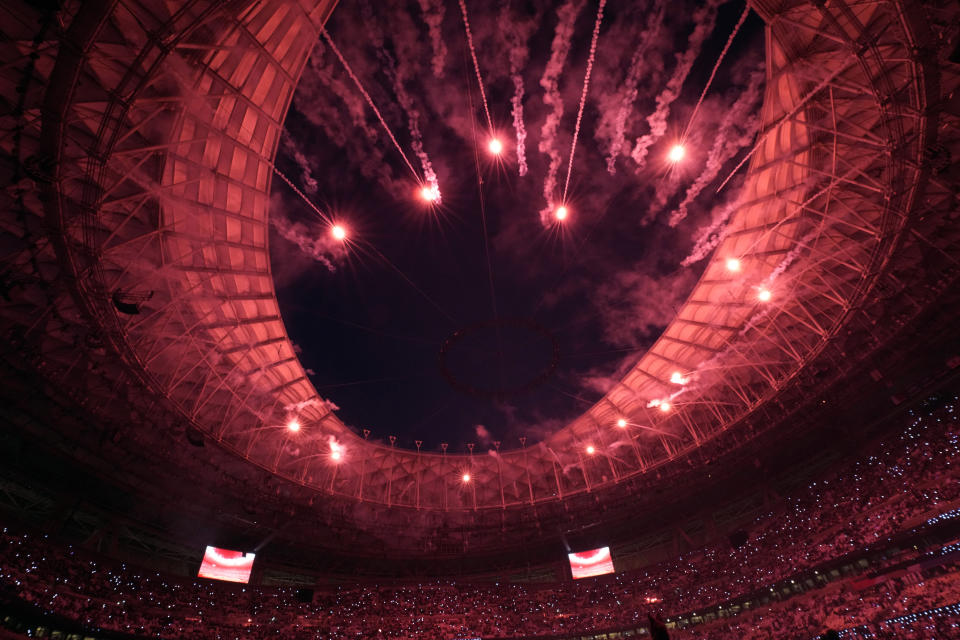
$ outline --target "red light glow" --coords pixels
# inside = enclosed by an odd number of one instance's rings
[[[681,145],[677,144],[671,148],[668,154],[668,159],[672,162],[677,163],[685,157],[685,147]]]
[[[341,241],[345,240],[347,234],[345,228],[340,225],[334,225],[331,229],[331,235],[336,239]]]
[[[499,139],[494,138],[489,141],[488,148],[491,153],[498,155],[503,151],[503,145]]]
[[[468,473],[464,473],[462,476],[462,482],[467,483],[471,481],[471,475]]]
[[[569,212],[566,206],[561,205],[557,208],[555,212],[555,216],[558,221],[563,221],[568,218]]]
[[[286,425],[288,430],[292,432],[297,432],[301,429],[301,425],[298,420],[292,419]]]

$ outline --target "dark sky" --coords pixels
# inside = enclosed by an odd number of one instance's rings
[[[535,441],[591,406],[657,337],[697,280],[736,193],[736,182],[717,196],[716,187],[749,148],[756,130],[762,87],[763,34],[760,20],[751,14],[740,30],[686,138],[687,157],[674,165],[665,156],[687,125],[697,99],[744,8],[743,3],[609,0],[605,8],[566,201],[571,216],[560,224],[550,214],[561,201],[598,1],[474,1],[467,6],[492,122],[505,148],[498,160],[486,149],[490,136],[458,4],[451,0],[341,0],[328,25],[329,34],[372,98],[419,177],[434,171],[443,200],[434,207],[417,196],[418,182],[330,48],[321,40],[306,68],[290,112],[277,164],[313,202],[350,231],[346,245],[331,238],[328,226],[285,184],[276,179],[271,211],[273,268],[284,321],[320,394],[340,406],[339,417],[357,430],[370,429],[375,440],[398,435],[397,445],[437,450],[441,441],[461,452],[469,441],[484,449],[497,439],[514,449],[521,434]],[[515,103],[521,104],[525,163],[519,158]]]

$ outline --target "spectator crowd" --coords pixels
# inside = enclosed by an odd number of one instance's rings
[[[406,586],[358,585],[317,588],[311,602],[298,601],[295,588],[238,585],[178,578],[107,560],[39,536],[4,528],[0,537],[0,584],[3,594],[86,627],[150,637],[225,640],[229,638],[312,637],[333,640],[380,637],[401,640],[438,640],[591,633],[598,630],[642,628],[653,605],[669,619],[757,593],[791,577],[883,542],[912,523],[957,516],[960,499],[960,427],[952,402],[913,415],[903,429],[853,462],[798,491],[777,508],[756,518],[747,542],[735,549],[724,539],[643,569],[607,577],[545,585],[435,581]],[[960,574],[948,573],[929,580],[908,574],[859,591],[834,581],[767,607],[755,607],[673,632],[679,638],[814,638],[823,628],[852,629],[844,636],[915,638],[939,637],[923,625],[957,625],[957,615],[949,611],[932,622],[908,620],[887,624],[886,620],[960,602]]]

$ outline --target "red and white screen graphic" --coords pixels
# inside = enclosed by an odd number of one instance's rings
[[[614,569],[609,547],[604,547],[593,550],[568,554],[573,579],[577,579],[590,577],[613,573]]]
[[[201,566],[198,573],[199,577],[232,582],[248,583],[254,560],[256,554],[223,549],[207,546]]]

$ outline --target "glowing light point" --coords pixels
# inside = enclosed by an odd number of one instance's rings
[[[440,193],[439,188],[435,185],[425,185],[420,190],[420,194],[421,198],[428,202],[434,203],[439,201],[440,197]]]
[[[555,212],[555,216],[558,221],[563,221],[568,218],[569,212],[566,206],[561,205],[557,208]]]
[[[343,226],[339,225],[334,225],[331,229],[331,235],[337,240],[344,241],[347,235],[346,230]]]
[[[291,419],[286,425],[288,430],[292,432],[298,432],[301,428],[299,421],[295,419]]]
[[[762,302],[766,302],[771,300],[773,294],[769,290],[765,288],[761,288],[758,293],[758,299]]]
[[[668,154],[668,159],[672,162],[676,163],[683,159],[685,155],[685,146],[678,144],[673,146],[670,150]]]
[[[587,454],[592,455],[595,453],[595,447],[592,445],[587,445],[586,450]]]
[[[464,473],[462,476],[462,481],[465,483],[469,483],[471,480],[471,475],[468,473]]]
[[[488,148],[491,153],[498,155],[502,152],[503,146],[500,140],[496,138],[494,138],[489,141]]]
[[[726,261],[726,267],[728,271],[735,272],[739,272],[741,269],[741,263],[739,259],[735,258],[728,258]]]
[[[331,457],[334,461],[338,461],[342,459],[342,453],[338,450],[333,450],[331,453]]]
[[[659,405],[659,407],[660,411],[665,413],[670,411],[672,407],[671,403],[667,401],[662,401]]]
[[[670,382],[674,384],[683,385],[687,384],[689,382],[689,378],[683,376],[681,372],[675,370],[672,374],[670,378]]]
[[[617,420],[617,426],[621,428],[623,428],[627,426],[627,420],[623,418],[621,418]]]

